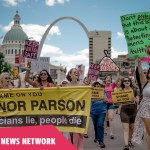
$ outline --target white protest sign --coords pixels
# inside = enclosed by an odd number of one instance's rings
[[[76,69],[79,71],[80,77],[79,75],[79,80],[83,80],[84,76],[85,66],[81,64],[80,65],[76,65]]]
[[[36,72],[40,72],[42,70],[48,70],[46,71],[50,72],[50,58],[48,57],[40,57],[35,60],[32,60],[31,63],[31,71],[29,72],[33,73]]]

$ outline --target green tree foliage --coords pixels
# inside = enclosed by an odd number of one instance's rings
[[[11,67],[8,63],[4,62],[4,54],[2,53],[0,53],[0,74],[3,72],[9,72],[10,74],[11,70]]]

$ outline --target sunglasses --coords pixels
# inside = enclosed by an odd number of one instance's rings
[[[130,82],[130,80],[124,80],[124,82]]]
[[[48,74],[46,73],[40,73],[40,76],[44,75],[45,76]]]
[[[12,78],[8,77],[5,77],[6,80],[10,80]]]
[[[62,84],[67,84],[67,82],[63,82]]]

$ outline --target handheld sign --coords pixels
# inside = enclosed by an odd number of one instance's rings
[[[98,99],[100,100],[104,99],[104,89],[102,88],[94,88],[92,91],[92,97],[90,98],[94,99]]]
[[[138,57],[136,56],[143,57],[148,56],[148,47],[150,47],[150,12],[142,12],[138,13],[121,16],[121,20],[123,29],[127,43],[128,47],[128,53],[130,57]]]
[[[84,76],[85,66],[81,64],[80,65],[76,65],[76,69],[79,71],[80,77],[79,75],[79,80],[83,80]]]
[[[119,71],[120,69],[119,68],[113,60],[109,57],[106,57],[106,56],[102,58],[102,61],[101,59],[99,66],[100,64],[100,71],[103,72],[108,72]]]
[[[133,104],[134,102],[134,97],[133,90],[128,90],[124,91],[112,92],[112,97],[113,103],[114,105],[125,104]]]
[[[38,50],[39,42],[27,40],[25,41],[24,52],[24,57],[29,58],[36,59],[37,57]]]
[[[91,63],[89,67],[88,74],[88,78],[91,80],[96,81],[98,77],[99,73],[99,72],[100,67],[99,64],[95,64]]]
[[[16,79],[18,78],[18,73],[19,75],[18,68],[16,67],[14,67],[12,71],[13,78]]]

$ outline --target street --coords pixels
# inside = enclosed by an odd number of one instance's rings
[[[124,146],[123,134],[120,118],[121,117],[117,114],[116,113],[115,120],[115,133],[114,131],[115,138],[113,140],[109,138],[109,134],[108,134],[104,137],[104,141],[105,145],[106,145],[105,150],[123,150]],[[92,122],[90,119],[89,132],[88,134],[89,138],[85,138],[84,143],[84,149],[87,150],[92,150],[105,149],[103,148],[98,147],[98,143],[94,143],[94,131]],[[147,150],[147,147],[145,137],[144,140],[143,145],[141,145],[133,144],[136,146],[132,149],[134,150]],[[129,148],[131,149],[133,148]]]

